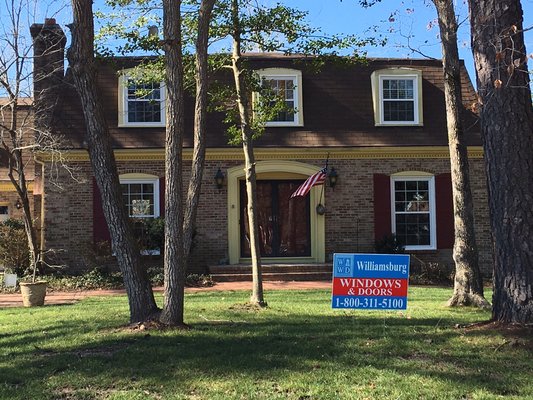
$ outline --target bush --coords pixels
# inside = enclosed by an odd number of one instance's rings
[[[379,240],[375,241],[375,249],[376,253],[381,254],[403,254],[405,249],[403,244],[401,242],[396,236],[395,234],[386,234]]]
[[[453,268],[449,265],[436,262],[424,262],[416,257],[414,257],[417,262],[411,263],[410,280],[410,284],[429,285],[442,285],[449,286],[453,284],[454,274]]]
[[[30,272],[29,251],[28,241],[23,222],[19,220],[9,219],[0,224],[0,261],[4,266],[5,269],[10,269],[19,276],[22,276]]]

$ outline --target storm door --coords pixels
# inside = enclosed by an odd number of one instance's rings
[[[302,257],[311,255],[310,236],[310,207],[309,196],[290,199],[291,195],[304,180],[257,180],[257,216],[259,224],[260,248],[262,257]],[[248,218],[246,210],[247,204],[245,181],[240,181],[240,220],[241,242],[241,257],[250,257],[249,231]]]

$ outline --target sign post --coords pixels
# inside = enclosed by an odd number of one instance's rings
[[[342,253],[334,254],[333,275],[332,308],[371,309],[383,309],[401,310],[407,308],[407,298],[410,256],[406,255],[378,254],[351,254]]]

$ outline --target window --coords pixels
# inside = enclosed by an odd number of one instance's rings
[[[127,209],[128,214],[133,221],[134,232],[138,240],[142,250],[142,255],[155,255],[160,254],[159,249],[154,249],[150,243],[150,238],[147,232],[147,225],[144,221],[148,218],[156,218],[160,216],[159,200],[159,178],[146,174],[126,174],[120,176],[120,184],[124,203]]]
[[[419,70],[399,69],[391,69],[375,71],[372,75],[372,82],[374,103],[375,125],[422,125],[423,120],[422,115],[422,106],[421,73]]]
[[[165,126],[165,89],[163,83],[136,83],[131,78],[126,75],[122,75],[119,79],[119,126],[141,127],[148,126]]]
[[[287,109],[280,112],[271,120],[266,122],[266,126],[303,126],[303,118],[302,81],[301,71],[289,69],[270,68],[262,70],[258,72],[264,88],[271,90],[274,96],[280,96],[283,100]]]
[[[0,222],[3,222],[9,219],[9,206],[6,204],[0,204]]]
[[[142,180],[121,180],[121,187],[124,203],[126,206],[130,217],[139,218],[154,218],[159,216],[158,197],[159,197],[158,188],[158,181]]]
[[[397,237],[407,250],[436,249],[436,244],[435,190],[434,176],[392,176],[391,194],[392,204],[392,228]]]

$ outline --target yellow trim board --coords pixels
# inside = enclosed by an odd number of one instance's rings
[[[16,190],[11,181],[0,181],[0,191],[3,192],[16,192]],[[34,183],[32,182],[27,182],[27,185],[28,191],[32,192],[34,187]]]
[[[257,148],[253,150],[257,160],[290,160],[299,159],[304,160],[325,159],[329,153],[330,159],[401,159],[405,158],[440,159],[449,159],[449,151],[447,146],[419,146],[397,147],[386,146],[382,147],[331,148],[326,147],[316,148]],[[164,148],[155,149],[115,149],[115,157],[117,161],[164,161]],[[206,150],[206,160],[218,160],[243,161],[244,157],[241,147],[233,148],[211,148]],[[75,162],[89,161],[89,156],[87,150],[67,150],[64,154],[66,161]],[[468,151],[468,156],[473,159],[483,158],[483,148],[479,146],[469,146]],[[192,160],[192,149],[183,149],[183,160]],[[43,161],[52,161],[52,155],[42,152],[37,158]]]

